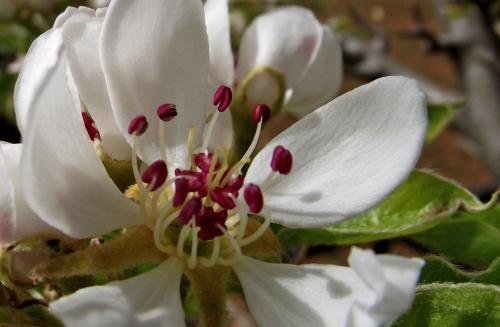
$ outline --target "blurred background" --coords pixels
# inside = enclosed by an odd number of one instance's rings
[[[243,32],[255,16],[274,7],[293,4],[305,6],[313,10],[321,21],[337,33],[342,43],[344,55],[344,80],[341,91],[343,93],[379,77],[389,75],[404,75],[416,78],[429,97],[429,115],[440,115],[434,139],[426,145],[418,167],[429,169],[458,181],[486,201],[500,184],[500,1],[474,0],[354,0],[231,0],[231,18],[233,45],[236,51]],[[0,0],[0,140],[15,143],[20,142],[20,135],[16,127],[13,100],[14,86],[26,52],[34,39],[50,27],[57,16],[67,6],[106,6],[109,1],[45,0]],[[349,248],[308,247],[303,249],[302,262],[323,262],[343,264]],[[232,326],[253,326],[241,296],[235,295],[228,303],[235,318]],[[265,129],[262,145],[273,136],[295,121],[291,116],[283,114],[272,119]],[[383,246],[387,252],[417,255],[419,249],[397,240],[389,243],[363,246],[378,247]]]

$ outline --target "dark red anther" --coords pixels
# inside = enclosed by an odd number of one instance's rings
[[[139,115],[134,118],[130,123],[128,128],[128,132],[130,135],[134,135],[138,136],[142,135],[146,131],[148,127],[148,123],[146,117],[142,115]]]
[[[271,165],[272,170],[281,174],[285,175],[289,174],[292,168],[293,162],[293,158],[291,152],[282,146],[280,145],[274,149]]]
[[[157,160],[151,164],[148,168],[142,175],[142,181],[147,184],[154,183],[150,191],[155,191],[164,184],[168,175],[168,171],[166,163],[162,160]]]
[[[213,100],[212,102],[214,106],[218,106],[218,110],[219,112],[223,112],[230,106],[232,99],[232,92],[230,88],[226,86],[222,85],[217,88],[217,89],[214,95]]]
[[[179,215],[179,219],[181,223],[185,225],[189,223],[193,217],[193,216],[197,215],[201,208],[202,208],[202,204],[201,199],[197,197],[193,197],[185,204]]]
[[[193,159],[197,167],[199,167],[203,172],[208,173],[210,169],[213,157],[212,153],[207,154],[203,153],[198,153],[193,155]],[[217,170],[220,168],[221,164],[219,160],[218,159],[215,165],[215,170]]]
[[[177,168],[175,171],[175,175],[178,176],[186,176],[188,181],[188,191],[191,192],[197,191],[202,188],[207,186],[207,174],[203,172],[195,172],[188,170],[182,170]]]
[[[178,115],[175,104],[163,104],[158,107],[157,112],[158,117],[163,121],[167,122],[172,120],[173,119]]]
[[[271,117],[271,110],[268,105],[263,104],[259,104],[254,107],[253,116],[253,120],[258,124],[261,120],[265,122],[266,121]]]
[[[94,125],[94,121],[88,112],[82,112],[82,116],[84,123],[84,125],[90,139],[93,141],[97,138],[98,139],[100,139],[100,134],[98,130]]]
[[[187,179],[185,178],[180,178],[175,180],[175,192],[173,202],[174,207],[178,207],[184,203],[188,194],[189,190],[189,183]]]
[[[244,198],[249,208],[252,213],[258,213],[262,210],[264,202],[262,193],[259,186],[255,184],[250,184],[245,188],[244,193]]]
[[[94,123],[94,121],[88,112],[81,112],[85,127],[87,128],[93,125]]]
[[[215,203],[219,204],[222,208],[229,209],[234,209],[236,206],[236,202],[232,199],[238,197],[238,191],[228,187],[224,188],[216,187],[218,188],[216,188],[210,192],[210,197]]]
[[[198,233],[198,237],[203,240],[206,241],[214,239],[215,237],[222,236],[226,228],[225,223],[227,219],[228,214],[226,210],[216,212],[210,207],[203,207],[199,213],[196,218],[196,223],[200,230]]]
[[[227,185],[227,187],[231,188],[234,190],[239,190],[243,186],[244,180],[244,179],[243,175],[238,175],[230,179]]]

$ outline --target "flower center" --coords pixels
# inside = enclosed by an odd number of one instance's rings
[[[258,142],[263,122],[270,117],[270,108],[265,105],[256,105],[253,116],[258,125],[252,142],[243,157],[232,166],[229,161],[230,149],[218,146],[211,152],[207,149],[217,118],[231,105],[232,93],[228,87],[220,86],[214,94],[213,105],[218,107],[205,125],[201,147],[193,148],[195,127],[190,127],[187,143],[190,161],[185,167],[175,169],[173,178],[168,176],[164,139],[166,124],[178,115],[176,106],[172,104],[164,104],[158,107],[158,117],[161,121],[159,135],[160,159],[150,164],[146,170],[140,171],[135,142],[132,151],[132,165],[136,183],[126,193],[138,201],[147,225],[153,230],[155,244],[159,250],[169,255],[174,255],[185,260],[190,268],[194,268],[199,264],[206,267],[217,265],[231,265],[242,253],[241,248],[257,240],[265,233],[271,222],[264,213],[264,221],[254,233],[246,233],[249,215],[262,213],[264,204],[263,191],[266,187],[267,181],[262,185],[250,184],[246,185],[242,169],[249,162]],[[287,175],[291,168],[291,153],[282,146],[275,151],[271,165],[272,170]],[[148,122],[144,116],[138,116],[131,121],[128,131],[136,140],[147,130]]]

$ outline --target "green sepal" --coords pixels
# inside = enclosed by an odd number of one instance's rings
[[[430,284],[417,287],[416,297],[412,307],[406,314],[390,326],[394,327],[449,327],[468,326],[495,327],[500,325],[500,289],[498,286],[473,283],[454,284],[448,283]]]
[[[429,229],[443,222],[461,210],[478,211],[488,209],[476,197],[463,187],[453,181],[428,171],[414,171],[405,182],[400,185],[396,190],[377,206],[355,218],[339,223],[321,228],[301,229],[294,229],[284,228],[277,235],[285,248],[296,245],[314,244],[337,245],[347,245],[374,241],[415,234]]]

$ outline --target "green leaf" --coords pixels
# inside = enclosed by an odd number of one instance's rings
[[[500,256],[500,229],[496,226],[490,223],[479,214],[472,218],[458,218],[450,220],[422,233],[414,235],[411,238],[433,252],[438,253],[448,258],[453,262],[470,266],[476,268],[485,268],[495,259]],[[500,219],[500,215],[498,215],[496,219]]]
[[[284,247],[307,244],[331,244],[344,245],[369,242],[379,240],[414,234],[429,229],[442,222],[464,207],[481,209],[482,204],[478,199],[463,187],[452,181],[429,172],[421,171],[414,171],[407,180],[382,202],[376,207],[355,218],[336,224],[321,228],[305,229],[293,229],[283,228],[278,235]]]
[[[443,258],[435,256],[425,258],[426,263],[422,270],[419,283],[421,284],[440,283],[448,282],[459,283],[465,283],[469,282],[485,284],[492,284],[500,287],[500,257],[499,257],[492,261],[491,265],[486,269],[482,271],[465,271],[443,259]]]
[[[428,107],[428,115],[429,123],[426,137],[425,142],[426,145],[430,144],[442,131],[452,119],[454,115],[454,111],[462,104],[449,104],[445,105],[429,104]]]
[[[500,288],[496,286],[473,283],[453,284],[445,283],[443,284],[431,284],[419,286],[416,293],[416,297],[412,307],[401,319],[391,325],[393,327],[467,327],[471,326],[492,327],[500,326]]]

